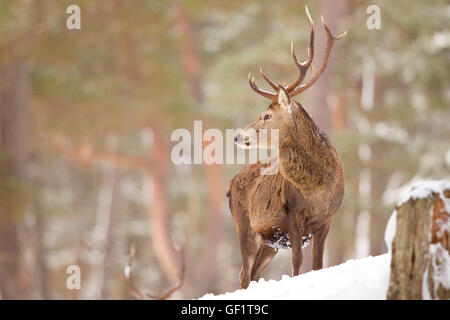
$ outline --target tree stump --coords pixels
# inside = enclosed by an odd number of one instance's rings
[[[434,182],[423,182],[415,185],[406,199],[396,207],[396,230],[392,245],[391,273],[387,299],[450,299],[450,258],[449,251],[450,217],[450,181],[436,181]]]

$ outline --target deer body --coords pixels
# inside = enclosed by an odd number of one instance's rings
[[[258,280],[264,268],[273,258],[279,248],[292,248],[293,276],[298,275],[302,260],[302,247],[313,240],[313,269],[322,269],[322,259],[325,239],[327,235],[332,217],[340,206],[344,193],[344,176],[341,162],[338,154],[326,135],[321,132],[312,119],[299,103],[290,98],[313,84],[324,69],[333,41],[342,37],[333,37],[322,20],[329,37],[329,41],[323,66],[306,85],[299,86],[312,60],[313,52],[313,38],[314,34],[312,21],[307,10],[307,14],[311,29],[310,42],[307,61],[303,63],[298,62],[292,50],[292,54],[301,73],[295,83],[287,87],[275,85],[260,72],[273,88],[277,90],[276,94],[261,90],[255,85],[254,80],[249,77],[250,86],[258,93],[272,100],[270,107],[264,111],[260,118],[251,124],[235,139],[237,144],[245,148],[265,148],[278,147],[279,171],[273,175],[261,175],[261,163],[249,165],[236,175],[231,182],[229,193],[229,204],[236,227],[241,248],[242,262],[240,277],[240,288],[246,288],[252,280]],[[271,142],[261,146],[258,137],[260,129],[279,129],[279,143],[275,146]]]

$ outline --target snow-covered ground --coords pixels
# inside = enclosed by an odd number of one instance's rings
[[[252,282],[247,289],[219,295],[207,294],[199,299],[235,299],[239,300],[254,299],[266,299],[270,300],[277,299],[283,300],[296,299],[386,299],[389,282],[391,261],[391,256],[390,252],[374,257],[370,256],[365,258],[347,261],[340,265],[300,275],[296,277],[283,276],[280,281],[262,279],[257,282]],[[450,189],[450,181],[441,180],[439,181],[426,181],[414,183],[398,205],[402,204],[410,199],[418,199],[427,197],[432,193],[440,194],[440,198],[444,201],[446,211],[450,213],[450,200],[444,197],[443,190]],[[430,253],[433,258],[432,262],[435,270],[435,288],[441,285],[445,288],[450,288],[450,254],[439,244],[430,244]],[[396,230],[396,211],[395,209],[388,222],[385,233],[386,246],[391,250],[392,243]],[[424,285],[423,298],[428,299],[434,298]],[[442,228],[450,231],[449,223],[443,223]],[[441,260],[439,266],[435,263],[436,259]],[[428,266],[424,276],[427,280]]]
[[[365,258],[354,260],[349,260],[340,265],[300,275],[296,277],[283,276],[280,281],[260,279],[258,282],[252,282],[248,289],[219,295],[208,294],[199,299],[271,299],[280,299],[284,300],[295,299],[386,299],[390,273],[390,253],[386,253],[375,257],[370,256]]]

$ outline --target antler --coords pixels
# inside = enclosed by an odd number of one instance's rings
[[[327,44],[323,62],[321,67],[318,71],[314,73],[312,78],[305,84],[299,86],[290,92],[290,96],[292,97],[304,91],[313,85],[318,79],[326,68],[329,56],[333,45],[335,41],[343,38],[347,33],[346,31],[338,37],[333,36],[326,23],[323,17],[321,15],[321,21],[326,32],[328,37]]]
[[[278,85],[277,85],[268,78],[267,78],[263,72],[262,68],[260,68],[260,73],[261,75],[266,81],[274,90],[278,91]]]
[[[176,249],[180,257],[181,263],[178,282],[162,294],[158,296],[153,295],[147,292],[140,290],[134,283],[131,276],[131,269],[135,256],[135,248],[133,243],[130,247],[129,258],[128,263],[124,269],[123,278],[128,286],[131,294],[135,297],[140,300],[154,299],[159,300],[167,300],[173,293],[181,288],[183,284],[185,276],[184,247],[177,246]]]
[[[276,101],[277,99],[278,94],[277,93],[273,93],[260,89],[255,83],[254,77],[251,76],[251,73],[249,73],[248,78],[249,84],[252,89],[257,93],[267,98],[273,100],[271,101]],[[271,85],[274,83],[264,76],[264,78],[268,80],[268,81]]]
[[[291,43],[291,53],[296,65],[299,70],[299,74],[296,80],[288,86],[284,86],[284,87],[291,97],[292,97],[304,91],[310,87],[316,82],[323,72],[325,70],[332,47],[335,41],[343,38],[347,34],[347,30],[341,35],[337,37],[333,36],[330,31],[322,16],[321,20],[328,37],[328,41],[323,63],[320,69],[317,72],[312,64],[312,62],[314,55],[314,24],[306,5],[305,9],[310,28],[310,36],[308,48],[308,56],[306,60],[302,62],[299,62],[295,53],[293,43]],[[273,101],[277,101],[278,93],[274,93],[260,89],[256,84],[254,79],[249,72],[248,80],[251,88],[257,93]],[[261,68],[260,71],[261,76],[263,77],[272,88],[278,92],[279,86],[277,85],[267,77],[266,77]],[[311,65],[313,77],[306,84],[300,85],[306,76],[307,70]]]
[[[305,8],[310,28],[310,36],[308,50],[308,57],[306,61],[300,63],[297,58],[294,49],[294,45],[291,41],[291,51],[293,59],[299,70],[299,75],[296,81],[287,87],[286,89],[288,93],[292,92],[299,84],[301,84],[305,77],[308,69],[312,62],[314,54],[314,24],[309,12],[307,5]]]

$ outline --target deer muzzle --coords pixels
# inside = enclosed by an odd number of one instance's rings
[[[257,147],[257,136],[255,131],[254,129],[252,130],[242,130],[237,133],[234,140],[237,146],[244,149],[253,148]]]

